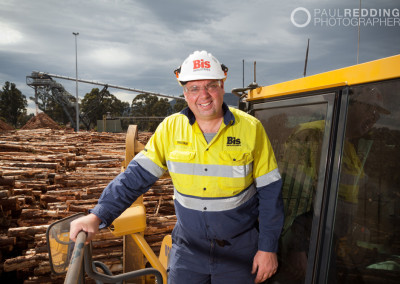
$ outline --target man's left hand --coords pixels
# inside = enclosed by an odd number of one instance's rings
[[[258,251],[255,256],[253,261],[252,274],[258,273],[257,274],[255,279],[255,283],[261,283],[275,274],[278,267],[278,262],[276,253],[270,252]]]

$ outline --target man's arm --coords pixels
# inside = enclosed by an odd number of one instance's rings
[[[259,232],[258,251],[253,261],[253,271],[257,270],[257,275],[256,280],[259,281],[265,277],[271,277],[276,271],[278,263],[276,255],[278,248],[278,243],[283,225],[284,219],[283,203],[281,191],[282,181],[277,165],[273,149],[262,124],[260,122],[256,124],[257,138],[255,141],[253,153],[254,161],[253,174],[258,196],[259,204]]]
[[[283,202],[281,193],[282,181],[277,169],[268,174],[268,175],[277,177],[268,177],[273,179],[278,178],[280,179],[261,187],[257,187],[258,196],[259,202],[259,250],[269,252],[277,252],[278,248],[278,243],[284,221]]]
[[[281,191],[282,181],[279,175],[279,179],[265,186],[257,187],[259,199],[259,250],[255,256],[253,262],[253,268],[252,273],[258,272],[254,283],[260,283],[271,277],[276,271],[278,266],[278,262],[276,253],[278,249],[278,243],[282,228],[284,219],[283,206]],[[272,172],[271,175],[275,175]]]
[[[127,208],[141,195],[147,191],[158,178],[139,165],[139,164],[134,158],[130,163],[125,171],[117,176],[104,190],[95,208],[89,211],[90,214],[75,220],[71,223],[70,232],[70,238],[75,241],[77,234],[82,230],[88,233],[87,243],[92,239],[97,232],[99,228],[107,227]]]
[[[129,164],[125,171],[118,175],[104,190],[95,208],[89,211],[91,217],[88,217],[79,221],[73,222],[70,230],[73,238],[81,230],[86,231],[92,239],[97,230],[108,226],[141,195],[148,191],[149,189],[166,170],[165,157],[166,150],[164,145],[166,140],[165,135],[169,133],[169,128],[163,124],[167,123],[164,120],[157,128],[157,129],[146,145],[145,149],[135,156]]]
[[[152,185],[157,181],[158,177],[154,175],[141,166],[137,160],[144,156],[138,154],[130,163],[124,172],[118,175],[104,190],[95,208],[88,211],[99,217],[102,221],[100,225],[100,228],[108,227],[120,215],[140,196],[149,190]]]

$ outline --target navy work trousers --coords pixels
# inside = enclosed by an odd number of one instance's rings
[[[193,284],[239,284],[254,283],[255,275],[251,274],[253,259],[258,249],[258,230],[254,228],[230,240],[201,239],[187,234],[177,223],[172,234],[172,239],[173,245],[169,257],[168,280],[168,284],[184,284],[188,283]]]

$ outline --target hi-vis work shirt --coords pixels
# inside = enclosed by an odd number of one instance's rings
[[[259,223],[259,250],[276,252],[283,222],[283,204],[281,194],[281,179],[273,151],[261,122],[252,116],[223,104],[224,118],[219,131],[208,144],[193,114],[188,108],[179,113],[167,117],[159,126],[143,151],[136,155],[126,170],[110,183],[104,191],[97,206],[91,211],[103,220],[103,227],[109,225],[138,197],[149,189],[154,182],[168,169],[174,185],[174,198],[177,223],[185,233],[202,239],[230,240],[252,229]]]

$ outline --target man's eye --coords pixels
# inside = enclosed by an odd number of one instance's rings
[[[191,92],[195,92],[199,91],[199,87],[195,86],[193,87],[192,87],[188,90]]]

